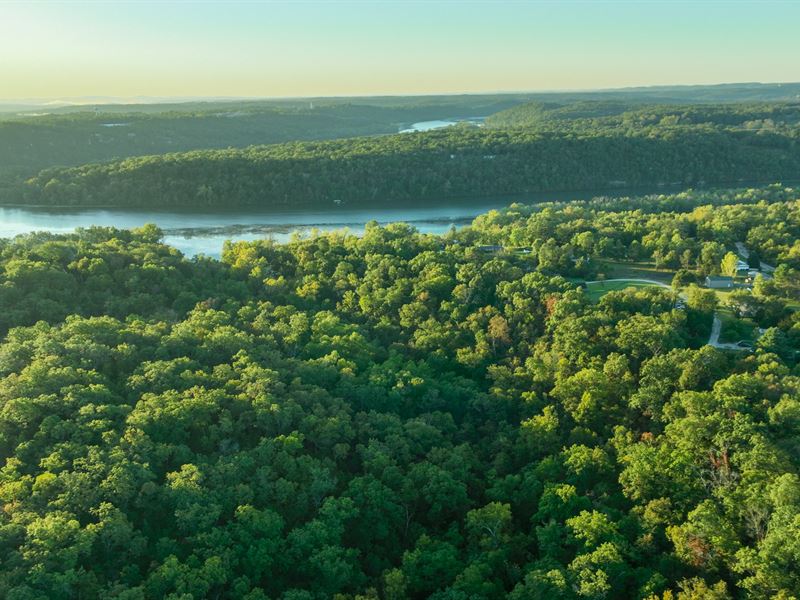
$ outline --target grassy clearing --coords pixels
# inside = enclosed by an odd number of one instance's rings
[[[592,302],[597,302],[604,295],[609,292],[621,290],[632,287],[638,288],[649,287],[656,287],[654,284],[635,281],[603,281],[599,282],[587,283],[586,294]]]
[[[712,289],[716,295],[719,303],[719,307],[724,307],[731,293],[737,290],[731,289]],[[711,289],[710,287],[706,289]]]
[[[675,271],[670,269],[656,269],[654,263],[648,262],[626,262],[605,261],[605,273],[606,279],[651,279],[665,283],[669,285],[675,275]]]
[[[644,261],[640,262],[620,261],[603,261],[604,266],[601,270],[606,279],[650,279],[670,285],[675,274],[675,270],[669,269],[656,269],[654,263]],[[597,301],[603,295],[609,291],[623,289],[627,287],[643,287],[649,284],[633,282],[629,283],[619,282],[605,282],[605,288],[597,288],[597,284],[589,284],[587,291],[588,295],[593,301]],[[736,289],[713,289],[718,299],[720,308],[723,310],[730,295]],[[787,307],[793,311],[800,311],[800,300],[786,299]],[[685,294],[687,289],[683,287],[680,291]],[[705,287],[702,282],[698,282],[699,287]],[[736,341],[740,339],[750,339],[739,337]],[[731,315],[731,319],[737,318]]]

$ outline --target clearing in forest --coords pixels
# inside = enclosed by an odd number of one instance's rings
[[[601,281],[590,281],[586,282],[586,288],[587,296],[594,302],[598,301],[602,296],[611,291],[616,291],[625,289],[631,287],[650,287],[655,286],[669,288],[666,284],[653,280],[652,281],[641,279],[610,279]]]

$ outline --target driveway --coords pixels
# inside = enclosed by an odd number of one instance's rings
[[[713,316],[712,330],[707,344],[716,348],[720,349],[744,351],[747,350],[732,343],[722,343],[718,341],[720,336],[722,323],[716,311]],[[671,286],[659,281],[646,279],[637,279],[622,278],[618,279],[607,279],[602,281],[586,281],[587,284],[594,283],[626,281],[652,284],[664,288],[672,290]],[[678,295],[685,300],[686,296],[683,292]],[[746,253],[746,248],[742,247]]]
[[[742,351],[747,349],[738,346],[732,343],[720,343],[719,339],[722,323],[717,313],[715,311],[713,318],[712,329],[707,345],[709,345],[719,349],[736,350]]]

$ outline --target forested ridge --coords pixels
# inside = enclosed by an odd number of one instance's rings
[[[795,127],[800,123],[800,102],[774,103],[700,104],[650,104],[638,105],[619,100],[606,101],[550,102],[539,101],[518,105],[491,115],[487,120],[487,124],[498,127],[534,127],[543,128],[552,127],[590,130],[604,128],[617,128],[626,129],[650,126],[697,125],[712,125],[754,130],[777,130]]]
[[[283,142],[302,139],[320,139],[394,132],[398,130],[387,120],[382,122],[367,110],[349,111],[344,107],[335,111],[301,109],[252,111],[229,109],[218,112],[180,112],[156,114],[127,113],[97,114],[89,112],[0,120],[0,158],[5,172],[15,169],[30,176],[44,168],[54,166],[69,166],[141,155],[209,148],[221,148]]]
[[[65,169],[50,169],[2,194],[4,201],[40,205],[121,206],[232,206],[275,207],[330,206],[335,204],[385,204],[481,196],[523,194],[532,192],[721,182],[790,180],[800,174],[800,149],[796,127],[785,131],[743,130],[711,125],[645,126],[623,131],[611,128],[580,131],[540,131],[535,128],[482,128],[460,126],[432,132],[317,142],[303,142],[246,148],[159,155]]]
[[[153,225],[130,231],[90,227],[70,235],[31,234],[0,242],[0,457],[0,597],[15,600],[47,598],[392,599],[480,600],[797,598],[800,587],[800,314],[792,310],[800,295],[800,191],[776,185],[758,189],[706,192],[530,207],[516,205],[481,216],[469,227],[440,237],[420,234],[408,225],[368,226],[362,238],[334,232],[281,245],[266,241],[228,243],[221,259],[187,259],[159,241],[162,233]],[[724,304],[764,329],[751,351],[721,351],[705,344],[718,298],[694,284],[723,270],[737,241],[775,267],[774,276],[731,294]],[[593,300],[580,282],[600,278],[613,265],[656,264],[676,271],[673,290],[655,287],[612,290]]]
[[[250,102],[242,101],[110,106],[87,106],[53,110],[52,114],[0,114],[0,181],[16,173],[29,178],[45,168],[117,160],[128,157],[192,150],[251,146],[301,140],[315,140],[395,133],[402,126],[429,119],[466,117],[491,114],[523,101],[515,96],[461,97],[390,99],[321,99]]]
[[[636,94],[582,100],[556,94],[527,104],[520,96],[446,97],[439,99],[364,99],[361,104],[338,101],[230,104],[175,106],[161,112],[68,113],[0,121],[0,203],[52,206],[189,207],[327,207],[340,204],[377,205],[556,191],[597,190],[705,183],[722,184],[795,180],[800,172],[800,104],[794,102],[707,104],[644,103]],[[483,128],[467,122],[444,130],[387,135],[416,120],[476,116],[470,112],[492,112]]]

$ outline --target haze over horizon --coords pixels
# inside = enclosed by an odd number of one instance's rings
[[[800,38],[793,29],[800,20],[800,3],[774,1],[721,4],[717,2],[446,2],[163,2],[12,2],[0,4],[0,54],[11,58],[0,64],[1,98],[7,100],[100,97],[257,98],[519,92],[604,89],[643,86],[800,81]]]
[[[60,96],[29,98],[0,98],[0,105],[56,106],[102,104],[161,104],[197,102],[258,101],[330,98],[354,98],[408,97],[427,96],[432,97],[496,95],[509,94],[550,94],[608,92],[635,90],[651,90],[681,88],[761,85],[768,86],[795,85],[800,83],[795,81],[769,82],[732,81],[701,84],[684,84],[680,83],[646,86],[636,86],[604,88],[525,90],[479,90],[466,92],[460,91],[433,93],[419,93],[397,94],[384,93],[364,94],[313,95],[259,96],[227,96],[221,95],[187,96]]]

